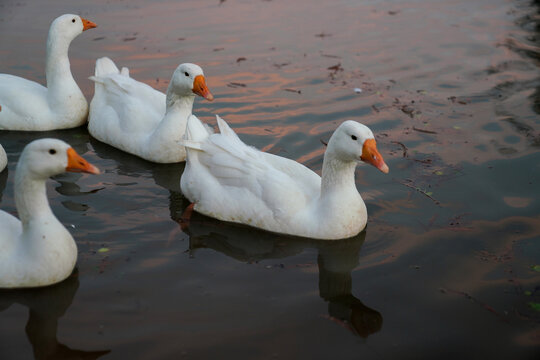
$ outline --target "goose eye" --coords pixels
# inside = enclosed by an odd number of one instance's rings
[[[53,155],[56,154],[56,150],[54,149],[49,149],[49,154]]]
[[[186,77],[189,77],[189,73],[187,72],[184,73]]]
[[[76,21],[76,19],[74,17],[72,20],[72,23],[75,23]]]
[[[351,139],[355,141],[357,140],[357,137],[355,135],[351,135]]]

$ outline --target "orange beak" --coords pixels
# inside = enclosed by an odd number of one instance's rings
[[[384,161],[377,149],[375,139],[368,139],[364,142],[361,160],[376,167],[378,169],[384,173],[389,173],[389,168]]]
[[[85,31],[92,28],[96,28],[97,26],[98,25],[93,22],[88,20],[81,17],[81,18],[83,25],[83,31]]]
[[[194,80],[192,92],[198,95],[199,95],[208,100],[211,101],[215,98],[213,96],[210,92],[206,85],[204,76],[202,75],[197,75]]]
[[[72,147],[67,150],[68,164],[65,171],[74,172],[84,172],[94,174],[100,174],[99,169],[93,165],[89,163],[76,152]]]

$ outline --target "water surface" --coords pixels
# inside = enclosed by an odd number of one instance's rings
[[[13,180],[16,162],[26,142],[43,137],[60,137],[105,172],[100,176],[65,174],[47,182],[52,210],[74,235],[80,250],[76,273],[64,283],[40,290],[0,291],[0,359],[56,358],[151,359],[190,358],[284,359],[470,358],[534,359],[540,352],[540,275],[533,267],[540,264],[540,176],[538,4],[520,0],[434,1],[245,1],[95,1],[91,2],[49,1],[46,8],[36,1],[5,1],[0,4],[0,70],[44,83],[45,41],[50,21],[61,13],[78,13],[99,25],[79,36],[70,47],[71,70],[89,100],[94,92],[90,80],[96,58],[109,55],[118,65],[129,67],[132,76],[165,92],[174,67],[185,61],[202,65],[215,102],[195,101],[194,113],[213,126],[218,113],[251,145],[299,161],[320,173],[325,142],[341,121],[355,118],[375,131],[379,148],[391,170],[388,176],[367,165],[357,168],[357,186],[366,202],[370,218],[366,231],[351,239],[331,243],[276,235],[195,215],[187,230],[177,223],[189,202],[180,194],[179,181],[184,164],[156,165],[121,152],[91,138],[85,128],[41,133],[0,132],[0,141],[9,155],[9,169],[0,175],[1,208],[14,213]]]

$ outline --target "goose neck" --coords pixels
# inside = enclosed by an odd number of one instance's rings
[[[166,101],[166,113],[175,112],[180,112],[187,113],[187,117],[191,114],[194,102],[194,96],[189,95],[179,96],[179,95],[168,90]]]
[[[66,79],[74,81],[71,73],[68,52],[70,42],[63,38],[60,38],[50,33],[47,42],[46,69],[46,74],[47,88],[52,89],[59,86]]]
[[[14,188],[15,192],[15,201],[19,217],[23,225],[23,228],[29,223],[32,218],[53,215],[49,205],[46,192],[46,178],[42,178],[34,176],[26,169],[23,167],[18,167],[15,178],[15,184]]]
[[[337,191],[353,191],[357,193],[354,176],[356,165],[356,161],[345,161],[340,159],[331,152],[327,152],[323,161],[321,191],[321,198]]]

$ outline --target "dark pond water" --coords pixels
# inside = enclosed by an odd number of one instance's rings
[[[341,121],[352,118],[370,126],[377,135],[379,148],[391,170],[387,176],[366,165],[357,169],[357,186],[366,201],[370,217],[367,230],[355,238],[336,242],[312,241],[275,235],[195,215],[185,232],[177,222],[188,203],[179,190],[179,179],[185,165],[154,165],[92,140],[85,128],[43,133],[0,132],[0,142],[9,154],[9,171],[0,174],[1,208],[14,213],[13,178],[16,162],[25,143],[44,136],[65,139],[105,172],[99,176],[72,174],[60,176],[48,182],[50,203],[57,216],[72,231],[80,250],[76,274],[57,286],[37,290],[0,292],[0,359],[54,358],[151,359],[355,359],[452,358],[533,359],[540,355],[540,273],[533,267],[540,264],[540,141],[539,4],[524,0],[314,1],[194,1],[46,1],[5,0],[0,3],[0,71],[44,82],[45,40],[50,21],[61,13],[78,13],[99,24],[73,41],[70,52],[72,71],[89,100],[94,92],[89,79],[96,59],[105,55],[130,68],[132,76],[164,91],[174,68],[181,62],[196,62],[204,68],[215,102],[196,101],[194,111],[202,120],[215,125],[214,114],[221,114],[248,144],[297,160],[320,172],[325,141]]]

